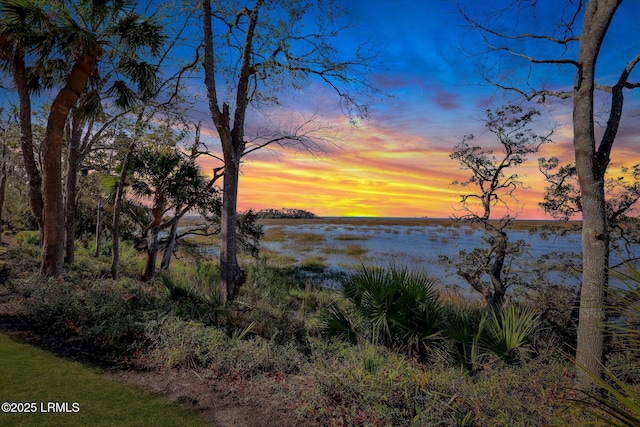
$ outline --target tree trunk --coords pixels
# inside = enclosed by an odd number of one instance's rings
[[[28,178],[29,202],[34,216],[38,225],[40,234],[40,242],[44,242],[44,212],[42,190],[42,177],[36,161],[34,153],[30,98],[27,81],[26,72],[24,61],[24,55],[21,49],[17,47],[14,55],[12,58],[12,69],[14,81],[19,98],[20,120],[20,126],[21,134],[20,139],[25,169]]]
[[[42,251],[41,274],[47,277],[57,277],[61,275],[63,270],[65,220],[62,187],[62,166],[61,159],[65,125],[69,112],[75,105],[96,65],[96,61],[94,57],[87,55],[80,55],[77,59],[65,86],[58,94],[52,104],[47,124],[44,142],[43,159],[44,229]]]
[[[223,187],[223,202],[221,215],[220,254],[220,298],[222,305],[236,298],[240,286],[245,282],[246,278],[245,274],[240,268],[237,261],[237,237],[236,233],[237,215],[237,202],[239,171],[239,162],[229,161],[225,161],[225,167]]]
[[[66,196],[65,205],[65,234],[66,238],[65,249],[65,255],[64,262],[73,264],[75,256],[75,249],[74,245],[75,241],[76,215],[77,178],[79,163],[79,139],[72,137],[67,142],[68,146],[67,161],[66,187],[65,192]]]
[[[604,186],[604,175],[607,165],[601,165],[597,157],[594,127],[594,104],[595,70],[597,60],[602,43],[620,1],[616,0],[591,0],[587,5],[580,39],[579,58],[580,67],[576,74],[573,97],[574,146],[577,172],[581,191],[582,215],[582,242],[583,274],[581,288],[579,318],[577,337],[576,362],[581,368],[577,370],[579,383],[585,387],[592,387],[594,383],[591,375],[600,376],[603,353],[604,333],[604,297],[608,283],[609,238],[606,220]]]
[[[101,197],[98,201],[97,213],[96,226],[96,238],[95,243],[96,249],[95,247],[94,257],[99,257],[101,252],[102,240],[103,216],[104,216],[102,200]]]
[[[146,261],[145,266],[142,273],[142,280],[145,281],[149,280],[155,275],[157,254],[159,246],[158,242],[158,238],[160,227],[155,225],[150,228],[150,238],[148,243],[147,252],[147,257]]]
[[[174,250],[177,237],[177,232],[179,221],[175,221],[172,225],[169,233],[167,245],[165,250],[163,256],[161,263],[161,270],[168,270]],[[179,205],[176,209],[176,212],[178,212],[182,209]]]
[[[120,213],[121,209],[128,164],[130,157],[135,149],[135,140],[129,146],[122,163],[122,167],[118,183],[114,205],[112,224],[112,253],[111,276],[115,281],[118,277],[119,263],[120,259],[119,246],[119,237]]]
[[[6,184],[8,175],[7,160],[7,148],[6,141],[2,141],[2,162],[0,170],[1,175],[0,178],[0,244],[2,244],[2,231],[3,209],[5,200],[5,196]]]
[[[507,286],[502,275],[503,273],[504,262],[507,254],[508,240],[507,234],[503,231],[493,229],[491,232],[494,238],[492,243],[493,261],[489,270],[489,274],[493,287],[493,291],[491,295],[488,295],[486,299],[488,306],[498,309],[501,309],[504,304]]]

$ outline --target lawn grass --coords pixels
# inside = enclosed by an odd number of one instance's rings
[[[100,373],[95,369],[77,362],[61,359],[33,346],[17,342],[5,334],[0,332],[0,402],[36,403],[36,413],[8,413],[0,412],[0,426],[140,426],[144,425],[163,426],[202,426],[209,425],[194,413],[165,399],[146,392],[131,389]],[[67,403],[68,412],[47,412],[48,402]],[[70,412],[77,408],[78,412]]]

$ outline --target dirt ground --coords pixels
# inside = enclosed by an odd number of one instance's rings
[[[193,408],[214,426],[263,427],[280,426],[291,427],[300,425],[301,421],[296,412],[295,402],[287,400],[288,395],[296,395],[295,390],[301,391],[309,385],[303,376],[274,376],[270,378],[251,379],[240,376],[220,376],[210,371],[197,371],[187,369],[175,370],[139,371],[127,369],[118,369],[108,372],[111,376],[125,383],[161,394],[185,406]],[[311,425],[306,420],[305,425]]]

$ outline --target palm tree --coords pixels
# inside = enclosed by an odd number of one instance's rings
[[[36,64],[44,64],[38,77],[42,78],[54,68],[64,74],[64,84],[53,99],[47,122],[43,147],[42,189],[43,197],[43,240],[41,274],[54,277],[61,275],[64,252],[65,219],[62,186],[62,145],[68,116],[87,87],[91,78],[98,76],[98,63],[112,51],[121,52],[121,57],[147,50],[152,54],[158,54],[164,38],[159,24],[152,19],[143,17],[136,12],[136,3],[131,1],[65,0],[45,3],[34,0],[0,0],[0,23],[2,34],[12,34],[15,45],[35,56]],[[124,100],[132,93],[116,81],[111,89],[113,93],[120,93],[119,100]]]
[[[163,230],[173,226],[193,206],[204,201],[215,180],[207,184],[194,160],[186,156],[174,147],[166,148],[143,147],[134,154],[129,165],[132,175],[131,187],[137,196],[151,199],[151,221],[147,228],[150,235],[147,247],[147,260],[142,275],[142,280],[147,280],[153,277],[156,269],[156,260],[159,247],[159,233]],[[170,211],[176,212],[170,219],[163,222],[163,217]]]

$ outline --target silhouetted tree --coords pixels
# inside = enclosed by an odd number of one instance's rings
[[[495,111],[487,110],[486,127],[496,138],[502,148],[498,157],[492,149],[470,144],[475,139],[473,135],[465,136],[454,148],[450,157],[458,162],[462,169],[471,171],[471,175],[466,181],[456,181],[452,184],[470,190],[461,196],[461,214],[453,216],[453,220],[472,224],[478,222],[490,235],[484,239],[485,248],[477,248],[469,252],[460,250],[457,274],[466,280],[472,288],[483,295],[490,307],[501,307],[510,284],[511,259],[521,254],[524,246],[524,241],[510,243],[506,229],[517,216],[511,214],[510,199],[515,201],[514,194],[516,189],[523,186],[522,177],[511,171],[526,161],[528,155],[537,152],[541,144],[549,141],[549,135],[537,135],[530,127],[534,117],[540,113],[534,109],[523,111],[520,106],[510,105],[499,108]],[[497,205],[507,209],[507,213],[498,218],[492,217],[493,208]]]
[[[310,149],[317,145],[319,135],[311,120],[291,129],[278,129],[251,141],[247,136],[247,112],[252,106],[263,112],[265,106],[278,104],[283,93],[302,88],[304,79],[316,78],[337,92],[345,111],[363,116],[367,115],[367,107],[356,101],[355,95],[369,89],[360,75],[361,70],[372,65],[357,52],[351,59],[342,60],[334,40],[339,31],[333,20],[340,12],[333,1],[322,1],[310,3],[291,0],[272,2],[261,0],[250,2],[244,7],[237,2],[203,0],[205,82],[211,117],[221,143],[224,167],[223,202],[221,217],[220,281],[220,294],[222,303],[234,299],[246,276],[238,265],[236,232],[238,187],[241,159],[247,154],[270,145],[296,142]]]
[[[546,70],[562,76],[557,67],[569,68],[573,77],[572,89],[566,90],[570,82],[562,82],[555,88],[527,81],[511,83],[512,79],[502,79],[502,74],[490,80],[499,87],[515,91],[530,100],[536,98],[541,102],[553,97],[572,100],[573,143],[576,169],[580,187],[582,210],[582,250],[583,266],[576,357],[577,364],[587,369],[579,370],[579,381],[585,386],[591,386],[594,380],[589,373],[600,375],[604,340],[604,297],[608,284],[610,238],[607,222],[605,188],[605,176],[622,117],[625,91],[640,87],[640,82],[630,81],[631,74],[640,61],[640,52],[633,53],[620,68],[617,77],[607,69],[607,76],[598,76],[596,65],[605,62],[602,45],[609,32],[615,30],[611,23],[623,2],[622,0],[567,1],[567,7],[546,8],[557,11],[559,19],[543,21],[551,25],[542,33],[532,32],[529,28],[523,29],[518,24],[531,24],[531,20],[514,20],[510,16],[512,32],[496,30],[497,26],[488,26],[466,15],[467,21],[481,33],[493,53],[504,53],[539,67],[545,65],[553,67]],[[595,108],[595,96],[596,88],[609,97],[610,105],[605,114],[607,121],[599,141],[596,140],[595,126],[599,112]],[[537,7],[549,6],[543,2],[515,1],[512,9],[503,9],[503,13],[535,15]],[[625,38],[633,38],[634,34],[625,34]]]

